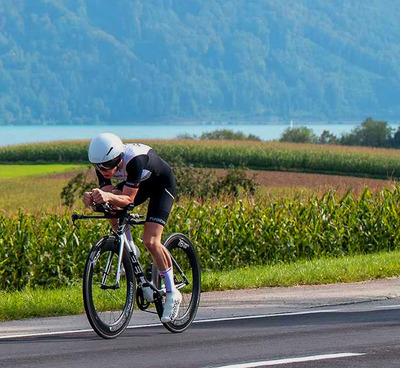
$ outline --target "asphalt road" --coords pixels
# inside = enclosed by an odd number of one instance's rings
[[[278,289],[268,289],[210,294],[205,294],[198,320],[183,334],[172,334],[156,323],[156,319],[135,313],[133,324],[116,340],[102,340],[85,324],[83,316],[24,321],[0,324],[0,367],[176,367],[236,367],[240,368],[273,366],[294,367],[400,367],[400,301],[398,293],[399,280],[390,280],[375,283]]]

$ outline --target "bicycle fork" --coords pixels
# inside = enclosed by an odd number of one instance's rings
[[[114,255],[111,251],[108,257],[107,262],[105,266],[102,278],[101,288],[106,289],[110,288],[113,289],[118,289],[119,287],[120,277],[123,258],[123,254],[125,243],[128,245],[129,244],[126,238],[125,231],[124,233],[125,227],[125,223],[123,223],[118,226],[117,234],[118,236],[119,247],[118,254],[117,269],[115,283],[113,286],[106,286],[106,280],[110,273],[112,263],[112,259]]]

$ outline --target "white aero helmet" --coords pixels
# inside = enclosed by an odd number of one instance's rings
[[[120,161],[124,146],[123,143],[119,137],[111,133],[102,133],[93,138],[89,145],[88,156],[90,162],[94,164],[105,164],[110,163],[110,165],[103,165],[106,166],[110,166],[117,161],[119,161],[113,166],[115,167]]]

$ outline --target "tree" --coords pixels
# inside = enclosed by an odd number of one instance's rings
[[[397,130],[394,134],[393,138],[392,139],[392,146],[395,148],[400,148],[400,125],[397,129]]]
[[[340,141],[341,144],[348,145],[355,145],[375,147],[388,147],[392,145],[392,129],[387,122],[383,121],[376,121],[369,117],[362,122],[360,126],[358,126],[351,131],[351,133],[343,135]]]
[[[338,140],[336,136],[327,130],[324,130],[318,140],[318,143],[321,144],[338,144]]]
[[[312,129],[303,126],[299,127],[291,128],[290,127],[285,130],[281,136],[280,141],[282,142],[305,143],[317,143],[318,139],[318,138]]]

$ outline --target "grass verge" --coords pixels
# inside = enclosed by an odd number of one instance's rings
[[[311,285],[343,282],[347,283],[400,276],[400,249],[392,252],[385,252],[367,255],[358,255],[350,257],[332,258],[296,262],[291,264],[281,264],[270,266],[249,267],[223,272],[207,272],[202,274],[202,291],[209,291],[265,287],[283,287],[299,285]],[[15,292],[0,292],[0,321],[27,318],[80,314],[84,312],[80,282],[77,283],[69,287],[54,289],[27,289]]]
[[[346,257],[318,259],[307,261],[300,261],[288,264],[279,264],[271,266],[257,266],[245,268],[224,272],[209,272],[204,275],[202,288],[204,291],[236,289],[266,287],[285,287],[299,285],[309,285],[356,282],[400,276],[400,250],[390,252],[384,252],[366,255],[358,255]]]

